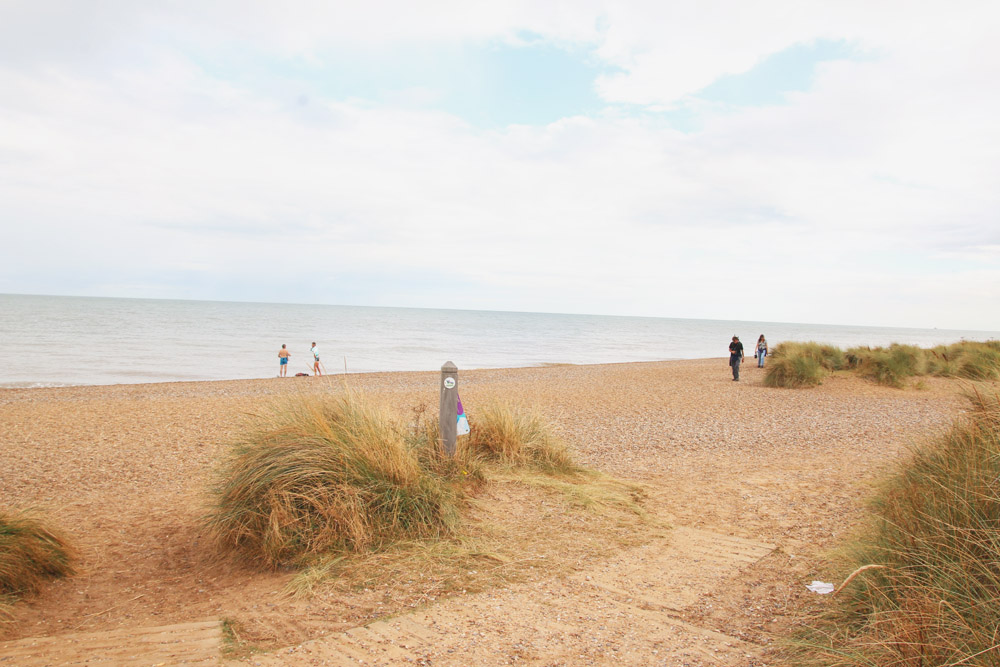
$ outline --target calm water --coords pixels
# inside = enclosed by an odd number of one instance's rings
[[[292,353],[289,375],[311,368],[310,342],[318,341],[323,363],[331,373],[349,371],[437,370],[448,359],[462,368],[516,367],[555,363],[582,364],[726,356],[730,337],[736,333],[748,348],[762,332],[772,345],[784,340],[813,340],[845,347],[899,342],[928,346],[966,339],[981,340],[1000,338],[1000,332],[933,330],[752,322],[502,312],[72,297],[0,295],[0,341],[8,360],[0,369],[0,387],[128,383],[273,377],[278,371],[277,352],[283,342]]]

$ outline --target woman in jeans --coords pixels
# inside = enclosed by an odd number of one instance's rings
[[[766,340],[763,334],[761,334],[758,339],[756,346],[755,356],[757,356],[758,368],[764,368],[764,359],[767,354],[768,348]]]

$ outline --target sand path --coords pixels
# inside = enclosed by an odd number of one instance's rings
[[[348,665],[357,664],[455,664],[500,665],[517,663],[555,665],[616,663],[654,665],[742,664],[760,653],[760,646],[686,621],[684,610],[722,582],[737,577],[743,568],[771,554],[775,545],[721,535],[710,531],[677,527],[668,537],[629,551],[568,577],[521,585],[447,600],[424,610],[393,617],[245,661],[255,665],[312,664]]]
[[[243,412],[255,410],[267,397],[318,388],[314,380],[297,379],[0,391],[0,490],[4,504],[45,506],[82,546],[81,573],[16,606],[15,623],[0,629],[0,662],[27,639],[238,619],[259,643],[292,648],[246,660],[263,664],[338,664],[343,656],[368,659],[368,664],[418,662],[438,664],[574,664],[757,665],[766,663],[773,632],[787,626],[806,594],[802,584],[827,574],[820,554],[857,524],[872,480],[904,453],[907,445],[947,426],[962,407],[955,382],[929,379],[924,390],[891,390],[848,377],[832,378],[816,389],[798,391],[765,389],[758,370],[746,367],[741,383],[731,382],[722,359],[638,364],[473,371],[461,373],[462,397],[470,411],[487,395],[514,396],[548,412],[586,465],[646,485],[649,514],[673,526],[628,549],[600,550],[587,559],[586,525],[580,529],[580,552],[539,554],[554,567],[533,567],[522,582],[436,601],[392,598],[386,591],[326,592],[309,599],[290,599],[281,592],[290,574],[253,572],[214,557],[196,529],[211,468]],[[351,386],[378,395],[402,409],[436,402],[436,373],[352,375]],[[78,655],[49,648],[39,664],[63,664]],[[545,529],[544,514],[524,518],[526,528]]]

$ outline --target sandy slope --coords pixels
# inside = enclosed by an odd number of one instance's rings
[[[291,392],[339,391],[338,382],[292,379],[0,391],[0,501],[4,505],[41,505],[55,515],[83,548],[81,573],[18,605],[15,624],[0,628],[0,640],[220,618],[234,619],[255,642],[275,646],[290,645],[351,628],[421,602],[420,614],[438,615],[454,626],[489,617],[485,609],[498,609],[492,622],[479,625],[472,654],[467,644],[426,640],[421,659],[435,664],[490,663],[764,664],[770,629],[783,627],[805,595],[803,583],[829,575],[819,555],[856,525],[871,479],[904,453],[907,445],[945,427],[962,408],[955,382],[931,379],[923,390],[880,388],[851,377],[836,377],[811,390],[774,390],[760,385],[762,373],[747,363],[741,383],[732,382],[724,359],[597,366],[563,366],[462,372],[460,390],[470,416],[486,396],[509,396],[539,406],[556,421],[584,464],[647,485],[649,513],[675,527],[772,546],[762,558],[706,576],[705,563],[668,551],[681,542],[667,534],[636,540],[636,547],[609,552],[581,537],[575,547],[544,554],[553,567],[526,568],[520,583],[442,602],[386,591],[337,589],[304,601],[280,595],[289,573],[258,573],[216,558],[197,529],[212,466],[243,414],[258,409],[268,398]],[[375,394],[405,412],[418,405],[436,406],[438,373],[395,373],[349,376],[351,387]],[[628,586],[652,588],[654,598],[638,610],[621,584],[594,587],[617,557],[621,568],[635,573]],[[530,511],[523,519],[525,531],[544,531],[549,515]],[[689,582],[681,596],[655,588],[664,581]],[[695,636],[720,646],[687,650]],[[492,489],[496,503],[511,502],[504,489]],[[313,663],[321,662],[322,646],[313,642]],[[552,615],[577,615],[561,626]]]

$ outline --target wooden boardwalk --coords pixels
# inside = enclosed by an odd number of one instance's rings
[[[221,623],[217,620],[153,627],[121,629],[104,632],[90,632],[24,639],[0,643],[0,666],[31,667],[73,665],[113,665],[118,666],[191,664],[215,665],[220,662],[223,643]]]
[[[742,569],[773,552],[773,545],[682,526],[671,531],[668,539],[628,551],[596,567],[560,581],[544,582],[447,600],[428,609],[376,622],[247,660],[255,665],[395,665],[399,664],[476,665],[507,664],[513,660],[527,664],[589,664],[621,661],[622,656],[643,655],[642,664],[733,665],[760,648],[736,638],[682,621],[679,612],[706,591],[738,575]],[[503,652],[496,653],[497,637],[502,637]],[[679,579],[671,573],[692,572]]]

